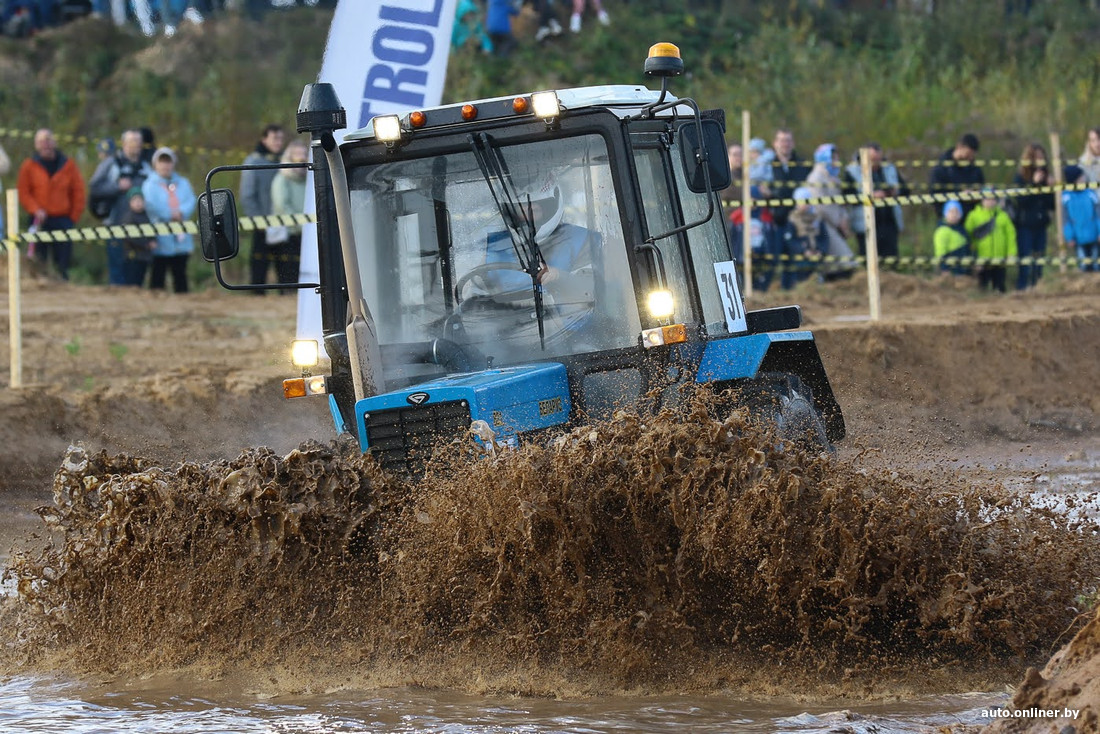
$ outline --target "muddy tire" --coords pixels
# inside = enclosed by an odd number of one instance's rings
[[[798,376],[787,373],[765,373],[744,384],[741,389],[741,402],[748,407],[754,419],[773,428],[778,438],[803,450],[812,451],[833,450],[827,438],[823,417],[815,406],[810,388],[804,384]]]

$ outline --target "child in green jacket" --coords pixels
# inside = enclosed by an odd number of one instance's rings
[[[975,207],[966,217],[965,228],[970,236],[975,254],[979,260],[978,271],[979,288],[991,287],[1001,292],[1006,292],[1006,281],[1007,265],[1003,260],[1017,257],[1017,247],[1015,227],[1007,213],[1000,208],[998,202],[991,189],[986,189],[985,194],[980,207]]]
[[[970,257],[970,238],[962,223],[963,213],[961,204],[955,200],[950,200],[943,207],[943,218],[933,234],[934,254],[936,259],[950,258],[965,258]],[[951,264],[941,263],[939,268],[943,272],[950,272],[957,275],[968,274],[968,266],[961,263],[956,262]]]

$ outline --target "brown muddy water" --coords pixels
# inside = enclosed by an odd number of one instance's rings
[[[120,690],[119,686],[17,678],[0,684],[0,729],[6,731],[65,732],[88,734],[95,732],[320,732],[450,732],[456,734],[491,732],[716,732],[921,732],[944,726],[982,723],[981,709],[1006,703],[1007,694],[973,694],[925,698],[901,703],[869,705],[800,705],[792,701],[756,701],[727,696],[601,697],[589,700],[561,700],[507,696],[475,696],[446,691],[403,688],[359,693],[337,692],[314,695],[285,695],[269,698],[253,694],[196,688],[193,680],[146,682],[139,691]]]
[[[395,479],[345,445],[307,444],[285,456],[254,448],[231,460],[157,467],[135,457],[71,449],[54,480],[54,505],[43,509],[41,538],[9,558],[0,650],[0,731],[525,732],[687,731],[924,731],[945,725],[987,723],[980,712],[1008,702],[1008,686],[1062,643],[1100,575],[1096,517],[1100,454],[1093,442],[1060,457],[1022,458],[1017,482],[982,482],[983,456],[964,466],[908,472],[862,464],[849,457],[781,450],[739,411],[718,418],[699,400],[683,414],[621,415],[611,423],[578,428],[549,442],[486,458],[468,441],[456,441],[420,479]]]

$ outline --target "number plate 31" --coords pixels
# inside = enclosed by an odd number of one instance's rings
[[[719,293],[722,301],[724,317],[728,331],[733,334],[747,332],[747,325],[743,300],[739,289],[734,262],[730,261],[713,263]]]

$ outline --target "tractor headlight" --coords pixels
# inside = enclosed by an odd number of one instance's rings
[[[297,367],[303,369],[311,368],[317,365],[319,361],[319,349],[317,341],[310,339],[304,340],[296,340],[292,342],[291,351],[291,356],[293,364]]]
[[[647,297],[647,304],[648,310],[651,316],[656,319],[664,319],[671,318],[675,312],[675,306],[672,292],[668,290],[656,290],[650,292]]]
[[[531,96],[533,112],[536,116],[546,121],[556,118],[560,115],[560,104],[556,92],[552,91],[535,92]]]
[[[401,137],[401,125],[400,118],[396,115],[385,115],[373,117],[372,123],[375,136],[378,140],[389,143],[397,142]]]

